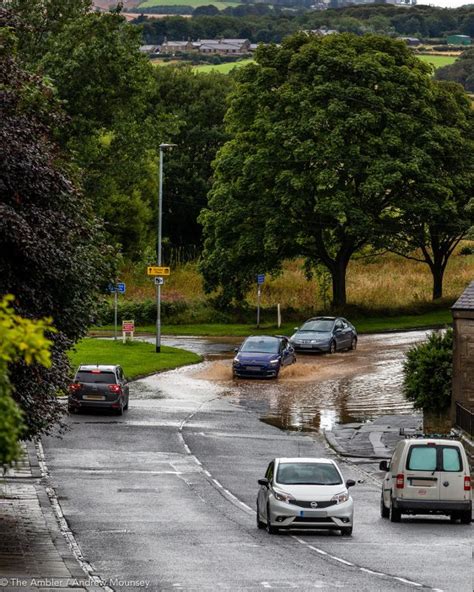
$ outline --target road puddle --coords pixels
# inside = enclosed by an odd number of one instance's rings
[[[223,388],[235,403],[256,412],[264,422],[286,430],[315,431],[330,429],[337,423],[364,422],[385,414],[408,414],[413,412],[412,404],[406,400],[402,392],[402,370],[405,353],[412,345],[427,339],[425,330],[405,333],[365,336],[360,336],[358,350],[330,355],[299,354],[296,364],[282,369],[277,380],[252,380],[232,379],[232,354],[228,354],[224,359],[209,361],[191,373],[192,378],[213,383]]]

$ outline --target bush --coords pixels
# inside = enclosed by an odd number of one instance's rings
[[[444,334],[433,332],[427,341],[410,349],[407,353],[403,368],[404,376],[403,390],[406,397],[413,402],[416,408],[439,413],[447,409],[451,405],[453,353],[453,332],[450,328]]]
[[[474,254],[474,246],[472,246],[466,245],[462,247],[459,252],[459,255],[464,256],[466,256]]]

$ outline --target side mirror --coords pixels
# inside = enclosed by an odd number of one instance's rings
[[[387,460],[382,460],[379,464],[379,470],[387,472],[389,469],[389,464]]]
[[[261,478],[263,479],[258,479],[258,484],[262,486],[264,486],[268,488],[269,484],[269,482],[267,478]]]
[[[347,480],[346,481],[346,487],[348,488],[352,487],[356,485],[356,482],[354,480],[350,479],[349,479]]]
[[[299,327],[294,327],[294,331],[298,331]]]
[[[237,347],[236,348],[235,346],[234,351],[236,354],[239,350],[239,348]]]

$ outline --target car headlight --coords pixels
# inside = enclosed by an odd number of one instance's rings
[[[280,361],[280,359],[276,359],[274,360],[270,360],[270,362],[269,363],[273,365],[278,364]]]
[[[235,364],[240,364],[240,361],[238,357],[234,357],[233,362]]]
[[[289,503],[290,501],[295,499],[292,495],[284,492],[273,489],[273,494],[276,500],[284,502]]]
[[[349,494],[347,491],[342,493],[334,495],[331,499],[331,501],[336,501],[338,504],[346,502],[349,500]]]

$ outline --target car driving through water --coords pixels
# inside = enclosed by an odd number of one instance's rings
[[[296,357],[294,349],[287,338],[283,336],[249,336],[236,351],[236,354],[233,361],[233,377],[258,377],[277,378],[282,366],[290,365],[296,362]]]
[[[292,344],[296,351],[309,351],[334,353],[339,350],[350,349],[352,350],[356,349],[358,336],[355,327],[343,317],[315,317],[308,320],[300,328],[295,328],[295,332],[290,339],[290,343]]]

